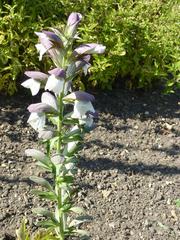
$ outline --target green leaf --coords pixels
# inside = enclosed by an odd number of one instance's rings
[[[76,129],[72,131],[70,131],[63,136],[66,138],[71,137],[75,135],[81,135],[81,133],[80,129]]]
[[[54,200],[56,201],[57,199],[57,197],[55,193],[53,192],[47,192],[34,189],[31,191],[31,192],[36,195],[37,195],[41,198],[45,199]]]
[[[67,143],[77,141],[82,141],[83,139],[81,135],[77,134],[67,137],[65,136],[62,138],[63,142],[63,143]]]
[[[80,216],[75,219],[73,220],[72,221],[69,225],[70,227],[74,226],[78,226],[83,223],[85,222],[89,222],[92,221],[92,217],[88,216]]]
[[[81,240],[86,240],[90,239],[90,238],[89,234],[90,236],[89,232],[81,229],[76,229],[78,230],[73,231],[79,235],[81,235],[81,239],[80,237]]]
[[[55,137],[51,139],[50,142],[50,149],[52,150],[54,148],[58,141],[59,137]]]
[[[17,231],[16,229],[17,240],[30,240],[30,237],[29,232],[26,227],[26,221],[27,220],[23,219],[20,227]]]
[[[180,199],[176,199],[178,200],[175,200],[176,205],[179,209],[180,207]]]
[[[52,166],[49,162],[48,164],[47,162],[42,160],[42,161],[35,162],[37,163],[35,164],[41,167],[50,172],[52,172]]]
[[[63,212],[68,212],[72,205],[73,204],[68,203],[70,204],[64,204],[61,208]]]
[[[51,220],[44,220],[46,221],[41,221],[36,224],[38,226],[40,226],[46,228],[54,228],[60,225],[59,224],[58,222],[55,222]]]
[[[51,191],[53,190],[52,186],[50,184],[46,179],[35,176],[31,176],[30,179],[31,180],[36,183],[41,185]]]
[[[74,207],[70,208],[70,212],[71,211],[75,213],[82,214],[84,213],[84,209],[83,209],[79,207]]]
[[[51,218],[51,220],[56,222],[56,219],[54,218],[54,214],[48,210],[43,208],[35,208],[32,210],[34,214],[35,212],[37,215],[44,216],[50,218]]]

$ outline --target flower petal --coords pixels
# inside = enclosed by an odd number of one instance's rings
[[[61,79],[56,78],[55,75],[51,75],[48,79],[45,87],[45,90],[53,91],[55,94],[59,95],[63,90],[64,80],[63,78]]]
[[[46,104],[50,106],[56,110],[58,109],[57,102],[56,98],[51,94],[48,92],[44,92],[41,97],[41,99],[42,103]]]
[[[35,46],[39,54],[39,61],[41,61],[43,56],[47,51],[47,49],[41,44],[36,44]]]
[[[44,128],[45,124],[45,114],[41,113],[37,113],[33,112],[34,113],[31,113],[29,118],[27,122],[31,125],[31,127],[35,129],[35,130],[39,130]]]
[[[53,130],[47,129],[43,129],[39,131],[38,137],[44,139],[44,140],[48,140],[52,138],[53,137],[54,137],[55,132]]]
[[[35,103],[37,104],[32,104],[27,107],[29,108],[27,108],[29,112],[34,113],[38,113],[49,112],[47,113],[53,112],[53,108],[49,105],[45,103]]]
[[[91,112],[95,112],[94,108],[90,101],[89,102],[85,101],[78,101],[76,100],[74,104],[74,108],[73,113],[71,116],[72,118],[76,118],[80,119],[83,118],[87,118],[86,113],[90,111]]]
[[[93,54],[100,54],[104,53],[104,52],[106,48],[106,47],[101,44],[89,43],[91,44],[84,44],[80,46],[73,51],[73,54],[76,58],[78,55]]]
[[[57,68],[53,69],[47,72],[50,74],[56,76],[54,77],[65,78],[65,70],[60,68]]]
[[[36,79],[29,78],[31,79],[29,79],[25,81],[21,84],[23,87],[28,88],[30,89],[33,96],[37,94],[39,92],[40,86],[40,82],[35,80]]]
[[[67,34],[67,36],[72,37],[74,37],[76,33],[77,27],[82,18],[82,15],[79,13],[73,12],[73,14],[72,12],[68,18],[67,25],[65,30],[65,34]]]
[[[27,71],[26,70],[25,75],[35,80],[39,80],[39,81],[43,80],[43,81],[47,79],[48,77],[48,75],[42,72],[36,71]]]
[[[74,12],[70,14],[67,21],[67,25],[69,26],[77,24],[81,21],[82,17],[82,15],[80,13]]]
[[[63,42],[62,41],[54,32],[42,30],[44,31],[42,31],[46,36],[47,37],[52,41],[56,43],[61,47],[63,47]]]
[[[82,101],[93,101],[95,100],[94,96],[86,92],[82,91],[77,91],[73,92],[70,94],[64,97],[63,100],[68,102],[69,100],[70,102],[73,101],[77,100]]]

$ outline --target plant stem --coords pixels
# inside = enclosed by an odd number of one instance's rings
[[[60,225],[59,228],[60,240],[64,240],[64,236],[65,228],[66,226],[64,212],[63,214],[62,208],[64,201],[63,197],[64,195],[64,189],[61,187],[60,189],[59,185],[58,180],[57,182],[59,176],[56,175],[56,183],[55,190],[58,197],[58,199],[57,208]],[[58,128],[59,140],[58,138],[57,153],[60,154],[61,154],[62,142],[62,130],[63,112],[63,103],[62,99],[64,94],[62,92],[59,97],[59,115]]]

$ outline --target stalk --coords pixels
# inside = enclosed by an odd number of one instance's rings
[[[60,240],[64,240],[65,223],[64,222],[64,214],[61,209],[61,208],[63,204],[63,189],[59,187],[58,178],[57,174],[56,176],[55,191],[58,197],[58,202],[57,204],[59,221],[60,223],[59,230],[60,236]],[[57,153],[60,154],[61,154],[62,140],[62,129],[63,111],[63,104],[62,99],[63,97],[63,93],[61,93],[58,100],[59,100],[59,119],[57,128],[58,130],[59,137],[57,147]]]

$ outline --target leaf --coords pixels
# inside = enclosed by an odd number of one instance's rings
[[[23,219],[20,227],[17,231],[16,229],[17,240],[30,240],[30,237],[29,232],[26,227],[26,219]]]
[[[70,208],[70,212],[71,211],[75,213],[82,214],[84,213],[84,209],[83,209],[79,207],[74,207]]]
[[[42,160],[46,158],[47,158],[45,154],[42,152],[38,150],[34,149],[26,149],[25,152],[26,156],[30,156],[36,159],[37,160]]]
[[[47,171],[52,172],[52,166],[50,166],[48,165],[50,164],[46,165],[47,164],[42,161],[38,161],[37,163],[36,161],[36,165],[37,165],[43,168]]]
[[[54,147],[56,143],[57,145],[57,142],[59,138],[60,137],[55,137],[51,139],[50,142],[50,149],[52,150]]]
[[[80,229],[75,230],[75,234],[76,232],[77,234],[82,236],[81,237],[80,239],[82,240],[86,240],[90,239],[90,236],[88,235],[90,235],[88,231]]]
[[[69,208],[70,209],[72,204],[68,203],[66,204],[64,204],[61,208],[62,211],[65,212],[69,212]]]
[[[73,220],[72,221],[69,225],[70,227],[74,226],[78,226],[83,223],[85,222],[89,222],[92,221],[92,217],[88,216],[80,216],[75,219]]]
[[[82,141],[82,136],[78,134],[77,134],[67,137],[64,136],[62,140],[63,140],[63,143],[67,143],[77,141]]]
[[[56,222],[55,217],[54,219],[54,214],[48,210],[44,208],[35,208],[32,210],[34,214],[35,213],[38,215],[46,217],[51,218],[51,220]]]
[[[30,179],[31,180],[36,183],[41,185],[51,191],[53,190],[51,185],[50,184],[46,179],[35,176],[31,176]]]
[[[36,224],[38,226],[40,226],[46,228],[54,228],[60,225],[59,224],[58,222],[55,222],[51,220],[44,220],[46,221],[41,221]]]
[[[180,199],[176,199],[178,200],[175,200],[176,205],[179,209],[180,207]]]
[[[53,192],[47,192],[34,189],[30,192],[32,192],[34,194],[39,196],[40,198],[52,200],[57,200],[57,197],[55,193]]]

